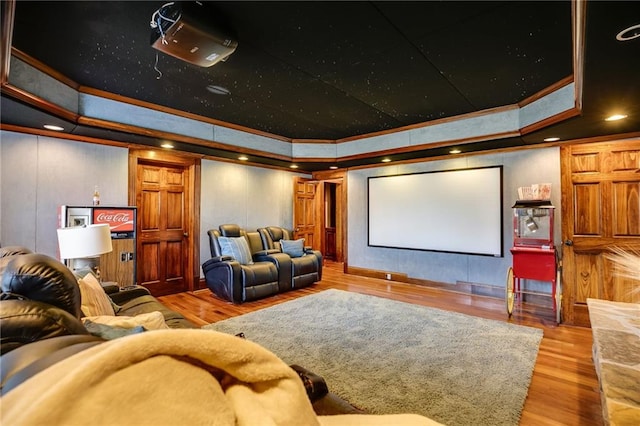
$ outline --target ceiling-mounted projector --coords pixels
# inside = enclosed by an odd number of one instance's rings
[[[216,29],[212,17],[211,10],[200,2],[192,1],[188,2],[171,2],[165,4],[152,14],[151,24],[151,46],[162,52],[187,62],[204,67],[209,67],[225,59],[235,51],[238,43],[220,30]]]

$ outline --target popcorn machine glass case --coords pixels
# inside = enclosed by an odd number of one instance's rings
[[[532,200],[522,200],[516,202],[513,207],[514,216],[513,218],[514,240],[514,246],[528,247],[551,248],[554,246],[554,236],[553,232],[554,216],[554,209],[550,201]]]

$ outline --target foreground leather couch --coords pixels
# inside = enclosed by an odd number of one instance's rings
[[[296,372],[271,352],[253,342],[230,335],[209,330],[187,329],[183,330],[167,329],[138,334],[103,342],[80,336],[61,336],[25,345],[3,356],[3,385],[1,424],[74,425],[93,423],[99,424],[136,425],[144,424],[169,425],[213,424],[223,426],[250,426],[267,424],[276,426],[311,425],[337,426],[370,425],[425,426],[438,424],[424,417],[408,414],[381,415],[351,414],[319,415],[314,409]],[[6,370],[10,371],[9,377],[4,376]]]
[[[330,392],[312,405],[298,374],[270,352],[255,343],[222,333],[191,328],[189,322],[172,322],[185,329],[169,329],[145,332],[109,340],[90,335],[83,326],[80,295],[76,278],[63,264],[50,257],[21,250],[6,261],[2,256],[6,251],[0,250],[0,282],[2,286],[0,305],[1,370],[0,385],[3,408],[0,413],[0,424],[85,424],[88,418],[103,424],[151,424],[158,425],[191,424],[246,425],[260,424],[289,425],[432,425],[437,424],[421,416],[405,415],[378,416],[362,414],[356,420],[348,414],[362,413]],[[136,289],[133,301],[147,296]],[[134,304],[130,309],[141,309],[144,303]]]
[[[79,334],[90,334],[80,319],[82,318],[80,291],[76,277],[66,266],[57,260],[45,255],[31,252],[25,248],[6,247],[0,249],[0,283],[2,292],[0,296],[0,353],[4,354],[25,344],[52,337]],[[116,286],[107,286],[105,290],[115,304],[119,305],[117,316],[132,316],[157,311],[161,312],[168,328],[192,328],[196,326],[179,314],[165,307],[143,287],[122,291]]]

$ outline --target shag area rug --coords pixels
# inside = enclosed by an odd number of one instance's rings
[[[448,425],[517,425],[525,401],[542,335],[542,330],[365,295],[332,289],[205,326],[205,328],[233,334],[239,333],[271,350],[287,363],[300,365],[325,378],[330,390],[354,405],[373,414],[416,413]]]

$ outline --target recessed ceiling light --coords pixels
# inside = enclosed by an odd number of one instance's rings
[[[554,142],[560,140],[560,138],[558,137],[550,137],[543,139],[543,141],[548,142]]]
[[[174,145],[170,143],[166,142],[164,143],[162,143],[161,146],[163,148],[170,149],[174,148]]]
[[[207,85],[206,88],[208,91],[214,94],[221,95],[230,95],[230,91],[226,88],[221,86],[215,85]]]
[[[295,169],[299,168],[298,167],[298,165],[294,164],[290,165],[290,168]]]
[[[248,159],[248,157],[246,156],[241,156],[237,158],[241,161],[247,161]]]
[[[393,161],[389,158],[385,158],[381,160],[383,163],[387,163]]]
[[[640,37],[640,24],[638,24],[629,27],[621,31],[616,35],[616,39],[619,41],[628,41]]]
[[[338,166],[330,166],[329,168],[333,170],[338,169]]]
[[[605,121],[616,121],[621,120],[628,117],[626,116],[628,115],[620,114],[615,114],[605,118]]]
[[[55,125],[53,125],[47,124],[43,126],[43,127],[49,130],[58,131],[63,131],[64,129],[63,127]]]
[[[456,148],[453,149],[448,152],[451,154],[460,154],[462,151],[460,149]]]

